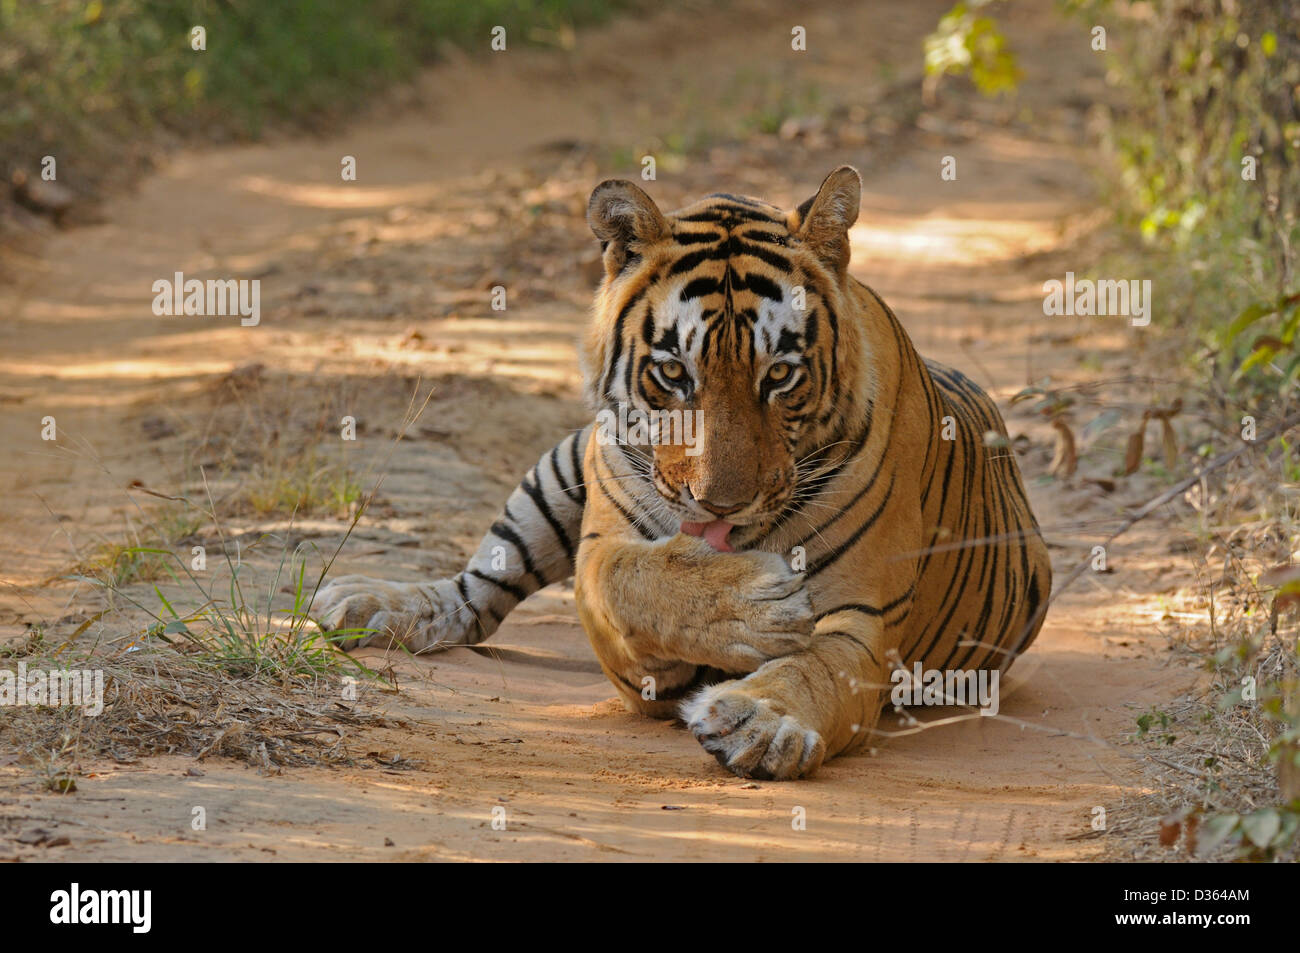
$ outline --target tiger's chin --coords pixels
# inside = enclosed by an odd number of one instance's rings
[[[778,520],[778,516],[764,516],[744,525],[734,527],[728,540],[734,550],[740,551],[758,547],[769,535],[776,526]]]

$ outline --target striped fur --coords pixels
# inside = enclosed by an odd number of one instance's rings
[[[631,182],[605,182],[593,193],[589,219],[604,249],[605,269],[584,351],[584,378],[593,411],[700,411],[697,447],[609,443],[593,426],[569,436],[530,471],[464,571],[453,579],[407,587],[349,576],[322,590],[320,615],[330,624],[365,626],[419,649],[486,639],[516,603],[541,586],[574,574],[580,616],[604,670],[629,707],[657,717],[682,717],[705,748],[737,774],[776,778],[799,777],[870,736],[898,664],[946,670],[1004,669],[1029,646],[1040,627],[1051,585],[1050,564],[1010,449],[999,413],[989,396],[960,372],[920,358],[891,309],[869,288],[848,276],[848,230],[857,216],[860,181],[847,166],[831,174],[815,197],[790,213],[749,198],[718,194],[668,216]],[[709,523],[724,527],[724,553],[689,532]]]

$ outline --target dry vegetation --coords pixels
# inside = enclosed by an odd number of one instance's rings
[[[230,757],[272,772],[285,765],[365,762],[367,754],[348,746],[351,728],[385,723],[374,710],[373,693],[363,684],[345,696],[349,683],[336,676],[300,674],[279,679],[273,686],[235,671],[224,660],[183,644],[168,645],[148,639],[128,638],[90,648],[46,644],[38,632],[24,645],[6,653],[6,668],[24,661],[29,670],[92,669],[104,672],[104,712],[91,718],[75,707],[51,708],[19,706],[6,714],[6,740],[56,791],[71,792],[89,761],[104,757],[123,764],[156,754],[186,754],[200,761],[211,756]]]

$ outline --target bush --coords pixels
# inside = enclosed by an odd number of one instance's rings
[[[618,5],[617,0],[376,0],[362,4],[351,0],[187,0],[0,0],[0,151],[14,166],[32,173],[46,153],[60,158],[59,178],[77,189],[104,179],[116,163],[158,131],[222,138],[255,138],[268,121],[306,123],[339,114],[435,59],[444,43],[487,47],[492,26],[503,25],[512,44],[561,33],[576,23],[598,20]],[[191,30],[197,25],[206,30],[206,50],[191,48]]]

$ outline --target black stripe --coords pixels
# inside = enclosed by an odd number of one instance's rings
[[[467,569],[466,574],[470,575],[494,585],[510,595],[518,601],[522,601],[526,598],[527,593],[521,589],[509,583],[496,579],[481,572],[475,569]]]
[[[1043,589],[1041,580],[1038,572],[1034,572],[1031,577],[1029,589],[1026,595],[1026,605],[1029,611],[1027,620],[1021,635],[1012,648],[1007,658],[1012,660],[1023,650],[1036,634],[1036,630],[1042,619],[1038,618],[1043,598]]]
[[[785,273],[789,273],[793,269],[790,260],[784,256],[772,250],[759,246],[737,243],[735,249],[737,254],[742,254],[756,258]]]
[[[722,236],[715,232],[678,232],[673,234],[673,238],[676,243],[683,245],[710,244],[715,243],[721,240]]]
[[[623,329],[625,321],[631,310],[641,300],[648,286],[643,287],[630,297],[618,314],[613,331],[613,350],[606,365],[604,379],[602,383],[602,393],[611,397],[610,388],[613,382],[613,375],[622,354],[623,344]]]
[[[488,637],[488,634],[468,594],[463,573],[457,575],[455,580],[457,589],[461,597],[463,605],[469,609],[474,617],[479,636],[479,642]]]
[[[529,496],[553,530],[569,560],[572,561],[574,557],[573,545],[563,525],[555,518],[543,493],[531,474],[526,476],[520,486]]]
[[[658,538],[642,526],[627,509],[622,506],[610,493],[603,483],[598,483],[599,487],[604,496],[617,510],[624,519],[648,542]]]
[[[587,495],[579,444],[579,437],[582,431],[571,436],[571,459],[574,471],[574,475],[580,497],[579,504],[585,506]]]
[[[860,647],[871,659],[875,664],[880,665],[879,661],[870,648],[852,633],[837,630],[829,632],[820,632],[816,634],[816,638],[840,637],[848,639],[852,641]]]
[[[560,488],[571,501],[581,507],[582,503],[575,487],[569,484],[580,482],[580,480],[573,480],[563,472],[560,462],[559,451],[561,444],[555,444],[550,453],[550,462],[553,474]]]
[[[877,508],[855,532],[846,540],[829,553],[818,559],[809,570],[808,575],[815,575],[832,565],[848,551],[874,524],[883,512],[891,498],[895,478],[891,475],[890,484]]]
[[[686,682],[662,691],[659,689],[657,677],[655,681],[655,696],[651,701],[677,701],[699,688],[733,676],[718,669],[708,666],[697,666],[693,674]],[[618,672],[612,672],[619,681],[637,694],[641,694],[643,687],[635,684]]]
[[[743,279],[733,281],[733,289],[738,290],[748,290],[753,294],[781,303],[784,299],[784,292],[778,284],[770,279],[758,273],[752,272],[745,275]]]
[[[687,215],[676,216],[676,221],[681,222],[700,222],[721,223],[729,221],[754,222],[761,222],[767,224],[783,224],[774,217],[740,207],[719,205],[707,210]]]
[[[668,277],[673,277],[692,270],[702,264],[720,256],[718,250],[712,249],[693,251],[683,255],[672,264],[668,271]]]
[[[861,603],[854,603],[844,604],[825,611],[817,615],[814,621],[819,621],[835,613],[847,611],[853,611],[875,617],[883,616],[897,608],[914,595],[915,586],[913,584],[903,595],[879,608]]]
[[[546,584],[544,579],[539,575],[532,561],[530,552],[524,540],[509,526],[499,520],[490,527],[489,532],[505,540],[515,547],[521,558],[525,573],[533,577],[538,583],[539,587]]]
[[[715,198],[757,209],[764,210],[773,209],[768,204],[759,200],[730,193],[721,192],[709,193],[705,198]]]
[[[680,294],[680,300],[687,301],[691,299],[719,293],[722,289],[721,282],[716,279],[707,277],[697,277],[688,282],[683,288]]]

